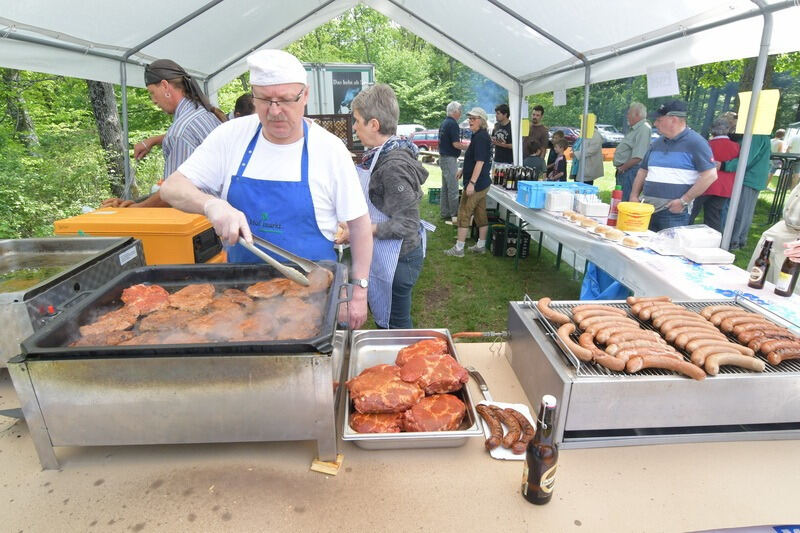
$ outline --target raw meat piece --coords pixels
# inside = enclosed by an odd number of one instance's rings
[[[398,353],[395,364],[402,367],[412,357],[419,354],[449,354],[447,341],[443,339],[426,339],[410,345],[400,350]]]
[[[357,376],[346,383],[357,411],[363,413],[380,413],[401,412],[415,404],[424,396],[424,392],[416,384],[404,382],[399,376],[399,367],[392,365],[377,365],[366,369]]]
[[[440,394],[426,397],[403,413],[404,417],[403,423],[405,431],[448,431],[457,429],[460,425],[465,414],[465,404],[457,397],[450,394]]]
[[[355,431],[361,433],[399,433],[402,429],[403,413],[384,413],[376,414],[352,413],[350,416],[350,427]]]
[[[190,284],[169,296],[169,306],[187,311],[200,312],[211,303],[215,292],[214,286],[208,283],[203,284]]]
[[[103,346],[116,345],[133,337],[134,333],[128,330],[123,331],[114,331],[90,335],[79,338],[68,346],[74,347],[83,346]]]
[[[129,329],[135,324],[138,314],[138,308],[126,306],[119,309],[112,311],[101,316],[94,322],[88,325],[80,326],[79,331],[82,336],[94,335]]]
[[[165,308],[168,304],[169,294],[164,288],[158,285],[151,285],[137,284],[123,290],[121,300],[129,307],[135,308],[138,312],[137,314],[147,314],[154,311]]]
[[[283,294],[291,282],[290,280],[283,278],[276,278],[268,281],[259,282],[247,287],[246,292],[247,295],[253,298],[260,298],[264,299],[269,298]]]
[[[469,379],[468,372],[451,356],[447,354],[427,354],[421,353],[412,357],[401,367],[400,376],[404,381],[417,383],[428,395],[432,394],[452,392],[459,390]]]
[[[154,312],[146,316],[140,321],[138,329],[142,332],[147,331],[173,330],[184,327],[188,321],[197,317],[197,314],[190,311],[172,308],[174,309],[165,309]]]

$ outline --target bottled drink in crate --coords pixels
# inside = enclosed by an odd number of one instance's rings
[[[800,273],[800,263],[796,263],[786,257],[782,266],[775,279],[775,288],[774,293],[778,295],[788,297],[792,295]]]
[[[759,289],[763,288],[770,265],[770,261],[769,256],[773,242],[772,238],[767,237],[764,241],[760,255],[756,260],[750,272],[748,286],[752,288]]]
[[[526,458],[524,464],[522,484],[522,494],[525,499],[532,503],[539,505],[548,503],[552,497],[558,460],[558,449],[554,440],[555,434],[554,429],[556,406],[556,398],[551,395],[544,395],[542,400],[538,415],[536,433],[526,450]]]

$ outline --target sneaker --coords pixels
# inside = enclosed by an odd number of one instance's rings
[[[478,247],[477,244],[476,245],[468,247],[468,251],[478,254],[483,254],[487,251],[486,250],[485,246]]]
[[[464,249],[458,250],[456,246],[454,244],[454,246],[444,251],[444,254],[449,256],[460,257],[464,257]]]

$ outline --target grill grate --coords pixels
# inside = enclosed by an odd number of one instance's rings
[[[612,371],[598,364],[581,362],[561,341],[556,334],[558,326],[550,322],[540,313],[531,299],[526,296],[524,300],[534,316],[543,323],[548,334],[560,348],[566,364],[575,368],[577,378],[605,377],[617,377],[621,379],[635,379],[641,376],[661,376],[678,375],[674,372],[663,369],[645,369],[634,374]],[[761,314],[767,319],[781,326],[796,330],[797,326],[785,321],[761,307],[746,300],[737,298],[736,300],[682,301],[672,301],[676,304],[698,313],[705,307],[711,305],[736,305],[744,310]],[[758,354],[755,356],[766,363],[764,374],[775,374],[800,373],[800,359],[785,361],[776,366],[770,365],[764,356]],[[648,322],[643,321],[630,311],[630,306],[624,302],[610,302],[604,305],[625,310],[630,318],[636,321],[642,329],[659,332]],[[550,308],[559,311],[572,318],[572,309],[579,305],[590,303],[583,301],[573,301],[571,302],[551,302]],[[750,376],[757,373],[734,366],[721,366],[719,375],[746,374]],[[577,329],[570,337],[577,343],[582,330]],[[686,361],[690,362],[689,354],[685,351],[674,347],[683,356]],[[732,334],[727,334],[728,339],[732,342],[740,344]]]

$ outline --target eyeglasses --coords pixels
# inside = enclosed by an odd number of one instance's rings
[[[481,118],[479,117],[474,117],[470,116],[469,115],[468,120],[472,121],[473,120],[478,120]]]
[[[297,96],[292,99],[284,100],[273,100],[259,97],[254,94],[252,94],[254,101],[261,103],[266,104],[268,108],[273,104],[280,108],[286,107],[291,104],[299,102],[305,90],[304,86],[297,95]]]

